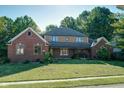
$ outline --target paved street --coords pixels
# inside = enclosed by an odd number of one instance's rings
[[[105,85],[93,86],[85,86],[79,88],[124,88],[124,84],[113,84],[109,85]]]

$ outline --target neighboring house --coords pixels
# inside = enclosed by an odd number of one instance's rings
[[[87,36],[86,35],[74,30],[67,28],[58,28],[54,29],[51,31],[46,33],[43,38],[31,28],[29,27],[13,38],[8,42],[8,58],[12,61],[14,62],[27,60],[34,61],[39,60],[43,60],[44,54],[46,52],[50,50],[55,58],[69,58],[76,54],[79,54],[81,58],[82,57],[95,58],[96,56],[97,51],[102,47],[106,47],[108,50],[108,51],[112,52],[112,48],[108,41],[103,37],[96,39],[98,40],[93,40],[91,39]]]

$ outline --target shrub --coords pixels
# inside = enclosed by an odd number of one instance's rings
[[[120,52],[115,52],[117,53],[113,53],[112,58],[113,59],[120,60],[124,60],[124,53]]]
[[[97,58],[99,59],[106,60],[110,59],[110,55],[109,51],[105,48],[103,48],[99,49],[99,51],[97,53]]]
[[[48,52],[45,52],[44,57],[44,63],[46,64],[53,63],[53,58],[52,53]]]
[[[70,57],[73,59],[79,59],[79,57],[80,59],[79,54],[74,54]]]
[[[0,60],[0,64],[10,63],[10,60],[6,57],[2,57]]]
[[[22,63],[25,64],[27,64],[31,62],[32,61],[26,60]]]

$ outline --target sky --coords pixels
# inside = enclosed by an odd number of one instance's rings
[[[0,5],[0,16],[6,16],[12,18],[14,20],[15,20],[17,16],[18,17],[26,15],[30,16],[34,20],[41,30],[42,31],[44,31],[46,26],[50,25],[48,24],[53,24],[59,26],[62,19],[66,17],[67,16],[71,16],[75,18],[82,12],[85,10],[91,11],[94,7],[97,7],[94,5],[95,6],[91,5],[24,5],[26,6],[22,5]],[[116,13],[118,12],[122,12],[122,11],[118,9],[114,6],[110,5],[111,6],[104,6],[104,7],[111,9],[109,10]],[[102,7],[103,7],[103,5],[101,6]]]

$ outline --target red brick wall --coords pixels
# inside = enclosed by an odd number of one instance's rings
[[[99,43],[91,48],[91,57],[93,58],[97,57],[96,56],[97,51],[101,48],[99,47],[106,47],[111,54],[112,52],[112,47],[110,45],[106,44],[106,42],[103,38]]]
[[[41,55],[34,55],[34,45],[36,45],[38,43],[42,45],[42,50],[47,51],[48,51],[48,46],[45,46],[45,42],[39,38],[36,34],[31,31],[32,35],[31,33],[31,36],[28,36],[28,32],[30,31],[30,29],[24,33],[19,37],[12,42],[12,45],[8,45],[8,58],[13,62],[23,61],[26,60],[35,61],[37,59],[43,60],[43,51]],[[24,55],[16,55],[16,45],[19,43],[21,43],[25,45],[24,51]]]

